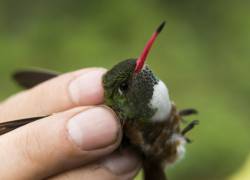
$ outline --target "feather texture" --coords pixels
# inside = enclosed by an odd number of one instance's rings
[[[25,69],[23,70],[19,70],[14,73],[13,74],[12,76],[15,81],[22,87],[28,89],[33,87],[43,82],[53,78],[59,75],[59,73],[47,70],[39,69]]]
[[[11,121],[0,123],[0,135],[2,135],[15,129],[27,124],[46,117],[48,116],[40,116],[38,117],[34,117],[22,119]]]

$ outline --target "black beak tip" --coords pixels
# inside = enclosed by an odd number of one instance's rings
[[[164,27],[166,23],[164,20],[159,26],[156,31],[158,33],[160,33]]]

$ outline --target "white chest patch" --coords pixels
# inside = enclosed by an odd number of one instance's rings
[[[168,117],[171,111],[171,102],[169,96],[168,90],[165,84],[161,81],[159,81],[154,87],[153,97],[152,98],[149,105],[153,108],[157,110],[151,120],[156,122],[160,122],[166,120],[167,120]]]

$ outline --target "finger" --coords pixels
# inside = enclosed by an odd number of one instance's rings
[[[84,179],[99,180],[99,179],[106,180],[132,179],[136,176],[141,167],[141,163],[139,159],[136,155],[136,154],[128,150],[124,150],[121,152],[117,151],[107,156],[104,160],[87,165],[61,174],[51,178],[48,179],[53,180],[80,180]]]
[[[103,107],[82,107],[54,115],[24,126],[0,137],[0,157],[1,161],[0,166],[0,179],[42,179],[68,169],[75,168],[108,154],[115,150],[119,144],[121,139],[121,128],[113,112],[109,108]]]
[[[55,78],[45,82],[29,90],[20,93],[6,100],[0,107],[0,121],[6,121],[15,119],[28,117],[35,116],[47,115],[56,112],[58,112],[81,105],[94,105],[99,104],[103,102],[103,96],[102,77],[106,70],[102,68],[91,68],[69,73],[68,73]]]

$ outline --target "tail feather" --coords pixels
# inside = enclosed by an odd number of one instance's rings
[[[164,170],[161,164],[158,162],[145,160],[143,163],[144,176],[144,180],[167,180],[167,178],[164,172]]]

